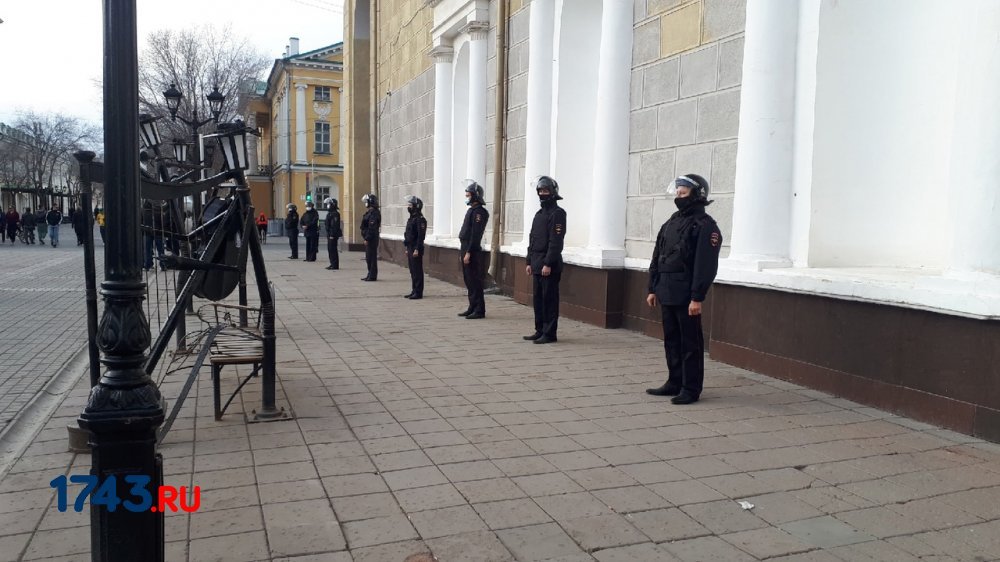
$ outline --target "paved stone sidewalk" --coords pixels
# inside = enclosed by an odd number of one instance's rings
[[[61,227],[61,243],[58,247],[3,243],[0,247],[0,433],[13,421],[25,407],[86,343],[84,261],[83,250],[75,244],[75,236],[69,224]],[[99,277],[103,278],[103,247],[96,233],[97,247],[96,258]]]
[[[531,327],[531,311],[503,297],[487,297],[487,320],[467,321],[454,316],[465,307],[461,289],[430,279],[424,301],[407,302],[408,274],[385,263],[378,283],[362,283],[360,254],[345,254],[340,272],[323,271],[324,263],[289,262],[284,249],[271,244],[266,251],[279,298],[279,368],[283,403],[295,410],[295,421],[246,425],[239,414],[259,402],[259,384],[253,381],[223,422],[213,421],[207,369],[163,448],[168,484],[202,486],[201,511],[167,516],[168,560],[285,560],[351,562],[402,562],[412,555],[430,551],[441,561],[681,561],[1000,560],[1000,447],[708,360],[704,401],[683,408],[643,394],[643,388],[663,381],[661,342],[640,335],[564,321],[557,345],[535,346],[520,339]],[[0,482],[0,559],[88,560],[88,513],[56,513],[48,482],[58,474],[86,473],[90,457],[65,453],[65,428],[81,410],[87,390],[79,385],[25,455]],[[170,399],[180,382],[168,378],[163,393]],[[224,385],[233,389],[236,377],[229,371]]]

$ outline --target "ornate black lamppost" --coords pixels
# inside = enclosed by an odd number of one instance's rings
[[[175,84],[170,84],[169,88],[163,93],[171,119],[175,121],[180,120],[191,128],[191,134],[193,142],[197,143],[199,138],[199,128],[211,122],[218,122],[226,97],[219,91],[217,86],[206,96],[212,116],[203,120],[198,119],[197,105],[192,108],[192,118],[188,119],[178,114],[183,94],[177,89]],[[193,206],[193,212],[196,218],[201,216],[202,196],[195,196]],[[212,163],[206,158],[199,162],[197,150],[192,152],[191,156],[193,164],[200,164],[209,165]],[[177,159],[182,162],[185,160]]]
[[[108,477],[116,477],[120,487],[125,475],[148,477],[148,490],[156,490],[162,483],[162,459],[156,451],[157,430],[164,418],[164,404],[158,388],[143,368],[151,339],[149,325],[142,306],[146,290],[142,275],[142,257],[140,226],[138,139],[138,63],[136,29],[136,0],[103,0],[104,59],[104,128],[106,228],[105,279],[101,286],[104,310],[98,329],[98,339],[104,371],[98,384],[92,388],[87,405],[79,420],[79,425],[89,432],[92,451],[92,473],[103,483]],[[161,512],[132,512],[120,507],[112,511],[91,501],[91,551],[93,561],[164,560],[164,520]]]

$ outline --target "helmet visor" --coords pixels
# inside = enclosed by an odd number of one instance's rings
[[[668,185],[666,192],[668,196],[674,197],[678,197],[678,190],[683,189],[687,189],[690,193],[699,194],[704,197],[708,196],[707,190],[701,187],[700,184],[693,179],[687,176],[679,176]]]

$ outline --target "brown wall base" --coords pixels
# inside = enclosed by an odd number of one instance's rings
[[[977,320],[924,311],[769,290],[717,284],[712,289],[713,312],[711,320],[712,357],[737,366],[835,394],[868,405],[986,439],[1000,441],[1000,335],[1000,322]]]
[[[711,357],[726,363],[837,395],[857,402],[986,439],[1000,442],[1000,322],[982,321],[917,310],[777,291],[715,284],[704,306],[704,330]],[[625,328],[663,339],[659,310],[646,306],[647,273],[633,270],[607,270],[567,265],[562,279],[560,311],[564,316],[607,328]],[[524,273],[525,258],[502,254],[496,282],[502,293],[530,306],[532,297],[531,277]],[[425,262],[427,275],[459,285],[463,284],[458,250],[428,247]],[[383,239],[380,252],[383,259],[405,265],[402,243]]]

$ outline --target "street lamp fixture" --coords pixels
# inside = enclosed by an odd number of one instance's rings
[[[188,156],[189,144],[183,141],[182,139],[174,138],[172,142],[175,160],[181,163],[187,162]]]
[[[148,114],[143,114],[139,116],[140,126],[140,135],[142,140],[146,146],[154,149],[161,144],[161,140],[156,121],[161,118],[155,117]]]
[[[226,169],[233,170],[245,170],[248,166],[247,134],[254,131],[248,128],[241,119],[233,123],[224,123],[219,125],[219,133],[209,136],[217,139],[224,156]]]
[[[219,91],[217,85],[213,87],[212,92],[206,96],[209,103],[210,110],[214,117],[214,120],[217,122],[221,113],[223,104],[225,100],[225,96]]]
[[[166,99],[166,104],[171,116],[172,120],[176,120],[177,112],[179,108],[183,95],[177,88],[175,84],[171,83],[169,89],[163,92],[163,94]]]
[[[203,146],[203,155],[204,159],[202,165],[206,166],[211,167],[214,161],[215,145],[210,143]]]

